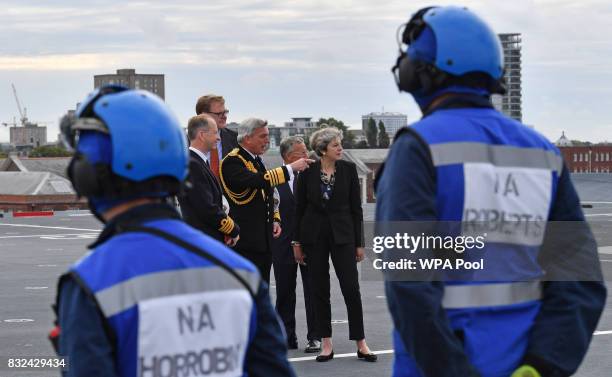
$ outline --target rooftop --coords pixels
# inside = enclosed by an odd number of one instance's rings
[[[385,160],[388,153],[390,149],[385,149],[379,148],[381,149],[347,149],[343,152],[352,156],[359,159],[364,163],[381,163]]]
[[[373,116],[397,116],[408,117],[406,116],[408,115],[397,112],[371,112],[371,113],[363,115],[362,117]]]
[[[67,178],[67,173],[66,171],[71,158],[69,157],[54,157],[32,158],[23,158],[15,156],[10,156],[8,159],[0,160],[0,171],[10,171],[33,172],[49,172],[62,177]]]
[[[74,195],[75,193],[70,182],[66,179],[55,174],[47,172],[0,172],[0,195]]]

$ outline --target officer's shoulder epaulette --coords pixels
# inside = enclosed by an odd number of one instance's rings
[[[234,157],[239,155],[239,148],[235,148],[229,152],[228,155],[229,156],[234,156]]]

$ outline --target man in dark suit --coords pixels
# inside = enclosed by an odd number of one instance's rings
[[[215,121],[219,130],[220,139],[215,145],[211,152],[207,154],[211,169],[216,176],[219,177],[219,162],[230,152],[235,148],[238,147],[237,134],[235,131],[226,128],[227,116],[229,112],[225,106],[225,101],[223,97],[213,94],[209,94],[201,97],[197,101],[195,109],[197,114],[209,114]]]
[[[239,147],[230,152],[220,163],[220,178],[225,193],[228,198],[230,206],[230,215],[241,227],[241,239],[236,245],[235,250],[256,265],[265,281],[269,282],[272,261],[271,248],[271,240],[281,235],[280,213],[274,209],[274,187],[287,182],[295,172],[304,170],[312,160],[302,158],[288,165],[269,170],[265,168],[260,156],[267,150],[269,143],[269,134],[266,121],[254,118],[249,118],[241,123],[238,137]]]
[[[274,273],[276,284],[276,309],[284,324],[287,337],[288,348],[297,350],[296,322],[295,318],[296,298],[296,285],[298,265],[295,260],[291,244],[293,237],[295,210],[295,203],[294,188],[297,182],[297,173],[289,181],[277,186],[280,198],[279,210],[282,216],[284,232],[272,242],[272,253]],[[314,334],[314,311],[312,307],[310,285],[307,264],[298,264],[301,273],[306,313],[307,333],[307,344],[304,352],[311,353],[320,351],[320,341]],[[280,144],[280,152],[285,166],[299,159],[308,157],[308,152],[302,137],[292,136],[283,140]]]
[[[184,220],[193,227],[230,246],[235,245],[239,238],[239,227],[223,210],[221,185],[211,170],[207,156],[217,143],[219,139],[217,127],[214,119],[207,115],[203,114],[192,117],[188,124],[188,136],[190,143],[189,181],[192,187],[183,195],[179,196],[179,201]]]

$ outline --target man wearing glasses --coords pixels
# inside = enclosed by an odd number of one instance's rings
[[[225,101],[223,97],[215,94],[208,94],[199,98],[196,104],[195,110],[197,115],[204,114],[209,114],[215,121],[219,130],[220,139],[217,143],[216,148],[213,148],[207,156],[210,163],[210,167],[215,176],[219,177],[219,163],[229,152],[238,147],[237,136],[236,132],[226,128],[227,116],[229,112],[225,106]]]

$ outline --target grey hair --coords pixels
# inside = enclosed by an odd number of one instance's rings
[[[198,133],[201,129],[207,132],[211,125],[211,121],[215,121],[208,115],[204,114],[200,114],[190,118],[188,122],[187,134],[189,141],[193,141],[196,137]]]
[[[305,143],[303,138],[298,136],[291,136],[284,138],[281,142],[279,147],[281,156],[284,157],[289,153],[291,152],[294,145],[299,144],[303,144]]]
[[[327,128],[322,128],[312,134],[310,138],[310,145],[311,149],[315,151],[320,158],[326,150],[329,144],[330,143],[337,138],[341,138],[339,139],[342,140],[342,132],[338,129],[334,127],[325,127]]]
[[[265,127],[268,125],[267,121],[261,119],[255,118],[248,118],[240,123],[238,131],[237,141],[241,143],[246,136],[251,136],[256,129]]]

